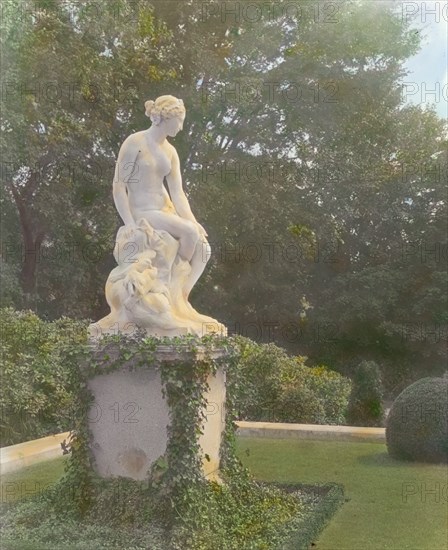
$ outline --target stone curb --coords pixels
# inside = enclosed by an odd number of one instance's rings
[[[385,443],[385,428],[381,428],[323,425],[317,425],[286,423],[254,422],[236,421],[238,435],[245,437],[301,439],[335,441],[348,441]],[[49,436],[44,438],[6,447],[0,449],[1,465],[1,474],[17,471],[33,464],[62,456],[61,442],[68,438],[70,431],[65,433]]]
[[[28,466],[51,459],[59,457],[63,455],[61,444],[63,440],[68,438],[70,432],[58,434],[6,447],[0,448],[0,474],[4,474],[16,471]]]
[[[243,437],[255,437],[301,439],[335,441],[348,441],[369,442],[386,443],[385,432],[385,428],[377,427],[362,427],[300,424],[288,423],[256,422],[240,421],[235,423],[238,427],[237,434]]]

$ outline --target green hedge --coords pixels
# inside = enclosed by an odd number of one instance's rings
[[[301,356],[291,357],[282,349],[272,344],[258,344],[247,338],[236,337],[241,353],[239,368],[244,382],[241,393],[238,397],[239,409],[239,416],[241,420],[321,424],[345,424],[349,397],[351,390],[351,381],[324,366],[308,367],[305,363],[307,358]]]
[[[329,522],[337,510],[345,502],[344,493],[344,489],[342,485],[334,483],[328,483],[312,485],[304,484],[298,484],[290,485],[277,483],[276,486],[286,491],[290,491],[299,489],[302,493],[307,492],[311,495],[318,495],[319,499],[311,514],[306,518],[300,526],[281,547],[281,550],[308,550],[319,536],[325,527]]]
[[[61,358],[61,349],[69,342],[84,342],[87,337],[87,326],[89,321],[77,321],[65,317],[53,322],[44,321],[31,311],[16,311],[11,308],[2,308],[0,312],[2,362],[0,400],[1,409],[0,434],[3,447],[72,429],[70,417],[73,395],[68,368]],[[272,344],[260,345],[247,338],[236,337],[241,353],[238,375],[244,380],[238,398],[238,415],[241,420],[295,422],[322,424],[344,424],[351,386],[349,380],[323,366],[311,368],[305,365],[305,357],[290,357],[280,348]]]
[[[54,322],[45,322],[31,311],[18,312],[11,308],[2,308],[0,312],[0,325],[2,330],[1,347],[2,355],[0,401],[1,410],[0,433],[2,447],[69,430],[71,426],[70,417],[70,407],[73,400],[73,389],[69,387],[67,369],[60,357],[61,343],[71,341],[82,341],[86,339],[86,323],[69,319],[64,317]]]

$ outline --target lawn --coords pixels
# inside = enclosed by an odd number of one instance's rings
[[[389,458],[385,445],[372,443],[306,441],[277,439],[238,438],[238,455],[257,478],[268,481],[335,482],[343,484],[347,501],[338,511],[313,547],[317,550],[405,550],[448,550],[448,467],[444,465],[431,465],[400,462]]]
[[[238,453],[245,464],[258,479],[269,481],[314,483],[336,482],[344,485],[347,502],[341,507],[314,546],[318,550],[446,550],[448,546],[448,504],[447,500],[448,466],[405,463],[394,460],[388,457],[385,445],[369,443],[276,440],[248,438],[238,438]],[[16,473],[5,475],[2,480],[2,501],[10,501],[16,497],[26,497],[34,490],[39,491],[59,477],[63,470],[63,458],[33,466]]]
[[[6,503],[13,502],[19,499],[27,498],[33,494],[42,492],[49,486],[55,482],[64,473],[64,467],[65,457],[43,462],[24,468],[18,471],[2,475],[1,491],[2,493],[2,503]]]

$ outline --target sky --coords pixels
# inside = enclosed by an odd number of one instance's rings
[[[401,2],[403,18],[414,16],[413,26],[420,31],[422,38],[421,49],[419,53],[408,60],[405,64],[405,68],[411,71],[403,80],[404,87],[403,92],[407,101],[422,105],[424,107],[434,103],[439,116],[448,119],[448,61],[447,56],[448,44],[448,1]]]

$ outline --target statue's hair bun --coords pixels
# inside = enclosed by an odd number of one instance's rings
[[[148,118],[149,117],[151,116],[151,113],[154,108],[155,103],[153,100],[149,100],[145,102],[145,114]]]
[[[170,95],[165,95],[157,98],[156,101],[150,100],[145,102],[145,115],[150,118],[154,125],[158,125],[162,121],[185,113],[185,107],[182,100]]]

